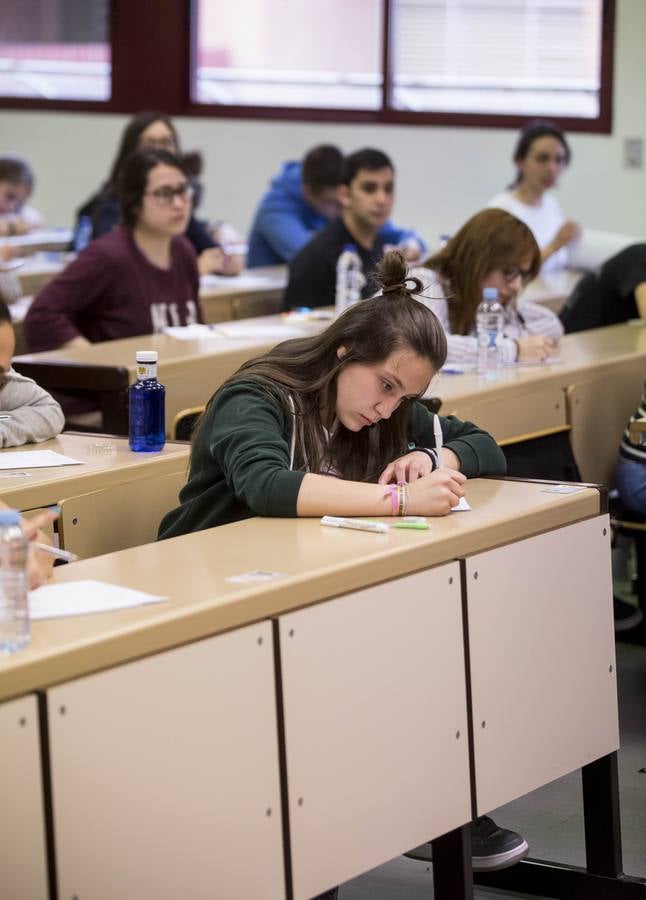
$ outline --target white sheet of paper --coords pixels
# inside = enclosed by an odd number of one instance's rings
[[[4,452],[0,453],[0,469],[9,469],[18,468],[22,469],[48,467],[56,467],[68,465],[81,465],[82,461],[66,456],[55,451],[45,450],[35,451],[24,451]]]
[[[465,497],[461,497],[459,502],[456,506],[452,508],[452,512],[466,511],[470,511],[472,509]]]
[[[233,277],[213,274],[202,275],[200,279],[200,285],[202,288],[211,287],[228,286],[237,290],[256,289],[267,289],[272,290],[284,288],[287,283],[287,268],[284,272],[273,275],[256,275],[248,272]]]
[[[217,323],[217,331],[229,338],[272,340],[285,340],[294,337],[304,337],[307,332],[291,325],[280,325],[254,324],[253,320]]]
[[[170,326],[163,328],[164,333],[176,339],[183,340],[222,338],[222,335],[207,324],[194,323],[186,326]]]
[[[167,601],[169,598],[149,594],[123,587],[93,580],[45,585],[29,593],[30,619],[35,620],[110,611]]]

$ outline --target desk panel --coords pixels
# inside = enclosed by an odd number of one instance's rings
[[[5,900],[45,900],[49,897],[45,848],[39,722],[36,696],[32,695],[0,705],[0,795],[2,799],[2,811],[0,815],[0,892]]]
[[[48,692],[48,705],[59,896],[112,900],[230,898],[276,900],[285,896],[272,637],[270,623],[259,624],[54,688]]]
[[[306,900],[410,848],[468,822],[471,817],[464,658],[459,565],[452,563],[399,579],[279,618],[294,893],[295,900]]]
[[[609,517],[600,516],[477,555],[466,560],[466,575],[474,730],[477,810],[481,815],[619,748],[616,671],[613,623]]]

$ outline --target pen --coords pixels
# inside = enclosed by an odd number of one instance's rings
[[[443,445],[443,438],[440,421],[438,415],[434,415],[433,426],[435,442],[435,448],[437,455],[437,462],[438,468],[442,466],[441,452]]]
[[[39,542],[30,542],[30,546],[32,546],[38,550],[42,551],[67,562],[77,561],[79,558],[76,554],[50,545]]]
[[[12,416],[8,414],[0,414],[0,420],[8,420],[12,418]]]
[[[428,523],[420,522],[409,522],[402,521],[394,523],[394,527],[401,529],[422,530],[426,530],[430,529],[430,525]]]
[[[358,519],[330,516],[323,516],[319,524],[333,527],[346,528],[377,533],[388,533],[389,527],[386,523],[369,521]]]

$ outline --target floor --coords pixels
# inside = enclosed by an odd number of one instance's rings
[[[627,874],[646,877],[646,647],[617,643],[617,652],[620,716],[621,749],[619,753],[619,768],[624,869]],[[540,859],[560,861],[579,866],[585,866],[580,776],[575,772],[496,811],[494,817],[498,823],[522,833],[530,843],[530,856]],[[432,867],[424,862],[398,857],[389,862],[343,885],[339,892],[339,900],[433,900]],[[474,895],[477,900],[514,900],[528,895],[476,887]]]

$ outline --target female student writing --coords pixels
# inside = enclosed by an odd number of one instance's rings
[[[451,417],[440,420],[444,439],[439,468],[428,450],[434,448],[433,415],[418,401],[446,357],[446,339],[437,318],[412,296],[422,285],[407,276],[403,255],[395,250],[385,256],[378,273],[384,294],[353,306],[320,335],[285,341],[267,354],[244,364],[211,398],[195,436],[188,482],[180,494],[180,506],[166,515],[160,526],[161,539],[258,515],[281,516],[447,514],[464,493],[465,476],[504,473],[504,455],[487,433]],[[410,482],[395,488],[384,483],[396,478]]]
[[[500,209],[486,209],[473,216],[440,251],[411,273],[422,281],[424,288],[421,299],[437,316],[447,335],[448,352],[447,360],[450,364],[475,365],[477,360],[476,311],[486,287],[495,287],[504,310],[503,360],[508,363],[541,361],[554,353],[556,343],[564,332],[557,316],[544,306],[517,300],[518,293],[527,281],[536,276],[540,267],[540,251],[530,229],[516,217]]]
[[[78,217],[88,215],[92,222],[92,237],[97,238],[110,231],[120,223],[121,211],[118,186],[125,162],[134,150],[155,149],[164,150],[182,158],[192,177],[193,189],[193,210],[197,205],[201,188],[195,177],[201,169],[201,159],[197,153],[182,157],[178,134],[169,117],[160,112],[143,112],[134,117],[125,128],[108,179],[99,191],[78,211]],[[241,238],[228,223],[220,222],[211,227],[191,214],[186,227],[186,236],[192,244],[198,256],[198,266],[201,274],[217,272],[228,275],[238,274],[244,266],[244,257],[238,253],[224,252],[228,244],[240,244]]]
[[[377,275],[383,294],[350,307],[320,335],[286,341],[263,356],[245,363],[211,398],[195,435],[188,482],[180,494],[180,505],[163,518],[158,536],[163,539],[254,516],[340,516],[445,515],[460,502],[467,476],[504,474],[504,454],[488,433],[453,417],[437,418],[418,401],[446,357],[446,338],[438,320],[414,295],[423,287],[416,278],[408,278],[404,256],[397,250],[385,255]],[[527,853],[528,845],[522,837],[482,817],[471,825],[479,865],[502,867],[513,863]],[[433,424],[439,424],[444,442],[438,456]]]
[[[548,121],[537,120],[531,122],[522,130],[513,155],[516,171],[515,181],[504,191],[498,194],[489,202],[488,206],[505,209],[526,223],[532,231],[541,250],[542,272],[565,268],[568,259],[567,246],[581,235],[581,229],[577,223],[566,219],[556,198],[549,191],[557,185],[559,177],[571,160],[571,151],[563,132],[556,124]]]
[[[39,351],[146,334],[160,330],[169,325],[187,325],[199,320],[198,292],[199,278],[193,249],[183,236],[189,216],[192,190],[188,174],[179,160],[165,150],[134,151],[125,163],[120,184],[120,198],[124,224],[94,242],[58,276],[42,289],[30,307],[24,323],[25,336],[30,350]]]

